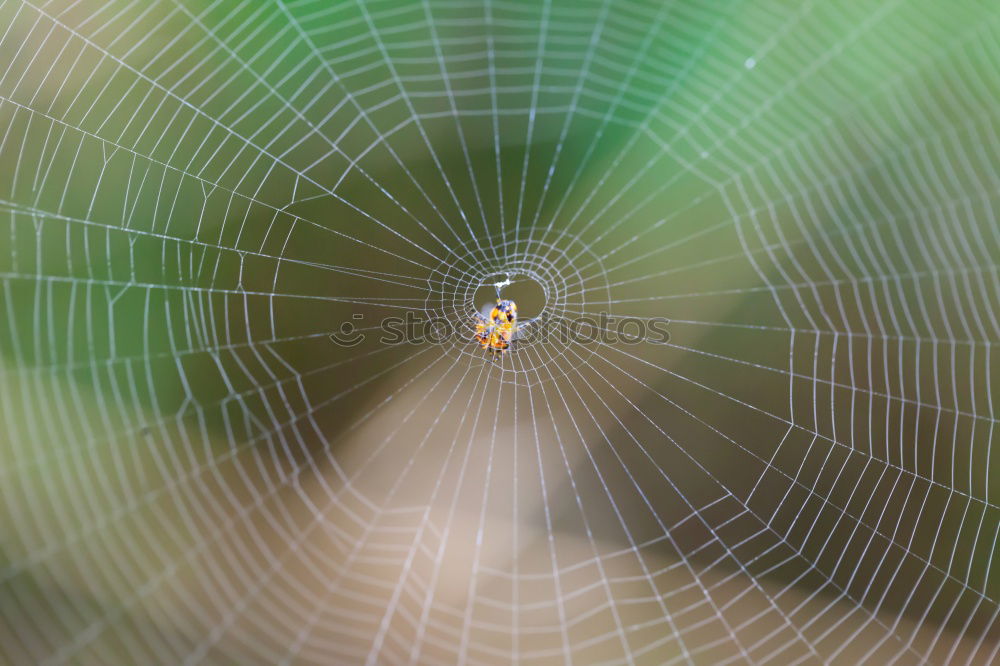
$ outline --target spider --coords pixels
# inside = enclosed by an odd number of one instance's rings
[[[519,320],[517,305],[514,300],[503,298],[502,289],[512,283],[509,273],[504,281],[493,284],[496,290],[497,301],[487,316],[485,308],[482,313],[475,315],[475,332],[473,338],[479,343],[483,350],[489,352],[491,360],[497,362],[497,357],[509,349],[516,339],[520,338],[525,330],[538,324],[542,319],[542,314],[524,321]]]
[[[497,295],[497,302],[490,312],[488,317],[481,314],[476,317],[475,333],[474,337],[480,344],[483,350],[491,352],[491,360],[496,361],[496,355],[501,354],[509,348],[517,328],[517,304],[512,300],[502,298],[501,289],[511,283],[509,277],[505,281],[495,284]]]

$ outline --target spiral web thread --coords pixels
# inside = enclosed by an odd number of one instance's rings
[[[983,2],[602,2],[52,1],[0,0],[0,206],[5,220],[0,265],[0,416],[3,426],[0,654],[9,663],[994,663],[1000,649],[996,419],[992,390],[1000,328],[1000,226],[996,222],[1000,13]],[[607,313],[642,323],[669,318],[669,341],[523,340],[492,363],[467,333],[433,344],[387,344],[378,336],[382,318],[412,313],[469,330],[484,288],[509,274],[511,298],[529,281],[542,292],[540,328]],[[330,341],[344,321],[367,336],[354,348]]]

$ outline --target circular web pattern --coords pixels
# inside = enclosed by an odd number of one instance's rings
[[[994,389],[1000,328],[1000,126],[1000,12],[987,2],[595,2],[238,0],[0,0],[0,508],[0,660],[14,664],[647,663],[995,663],[1000,653],[1000,518]],[[495,361],[472,339],[477,315],[507,278],[503,294],[523,305],[522,335]],[[450,331],[438,341],[410,333],[431,321]]]
[[[542,230],[526,230],[526,235],[518,237],[511,234],[485,239],[488,247],[478,246],[458,253],[453,262],[444,262],[433,271],[421,323],[426,322],[430,331],[419,339],[445,342],[450,351],[472,356],[474,362],[492,360],[499,363],[501,382],[518,382],[524,385],[567,376],[593,353],[603,313],[610,319],[610,292],[607,274],[600,259],[581,241],[565,233]],[[533,282],[543,294],[542,305],[526,319],[523,305],[519,333],[510,349],[494,359],[473,343],[474,325],[484,303],[492,302],[483,298],[482,290],[507,281],[511,282],[508,293],[524,282]],[[604,307],[588,306],[588,293],[603,299]],[[440,325],[438,335],[433,334],[432,323]]]

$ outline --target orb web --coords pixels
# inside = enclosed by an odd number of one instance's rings
[[[997,131],[998,11],[986,3],[572,2],[256,2],[0,1],[0,494],[0,654],[7,663],[993,663],[1000,649],[995,395],[1000,310]],[[472,338],[481,290],[507,277],[542,292],[538,316],[509,350],[492,361]],[[398,333],[414,320],[448,328],[441,340]]]

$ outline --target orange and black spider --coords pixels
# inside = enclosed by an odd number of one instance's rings
[[[508,349],[516,331],[517,319],[517,306],[513,300],[498,299],[496,304],[492,309],[488,318],[477,314],[475,336],[484,350],[491,352],[494,361],[497,354],[502,353]]]

